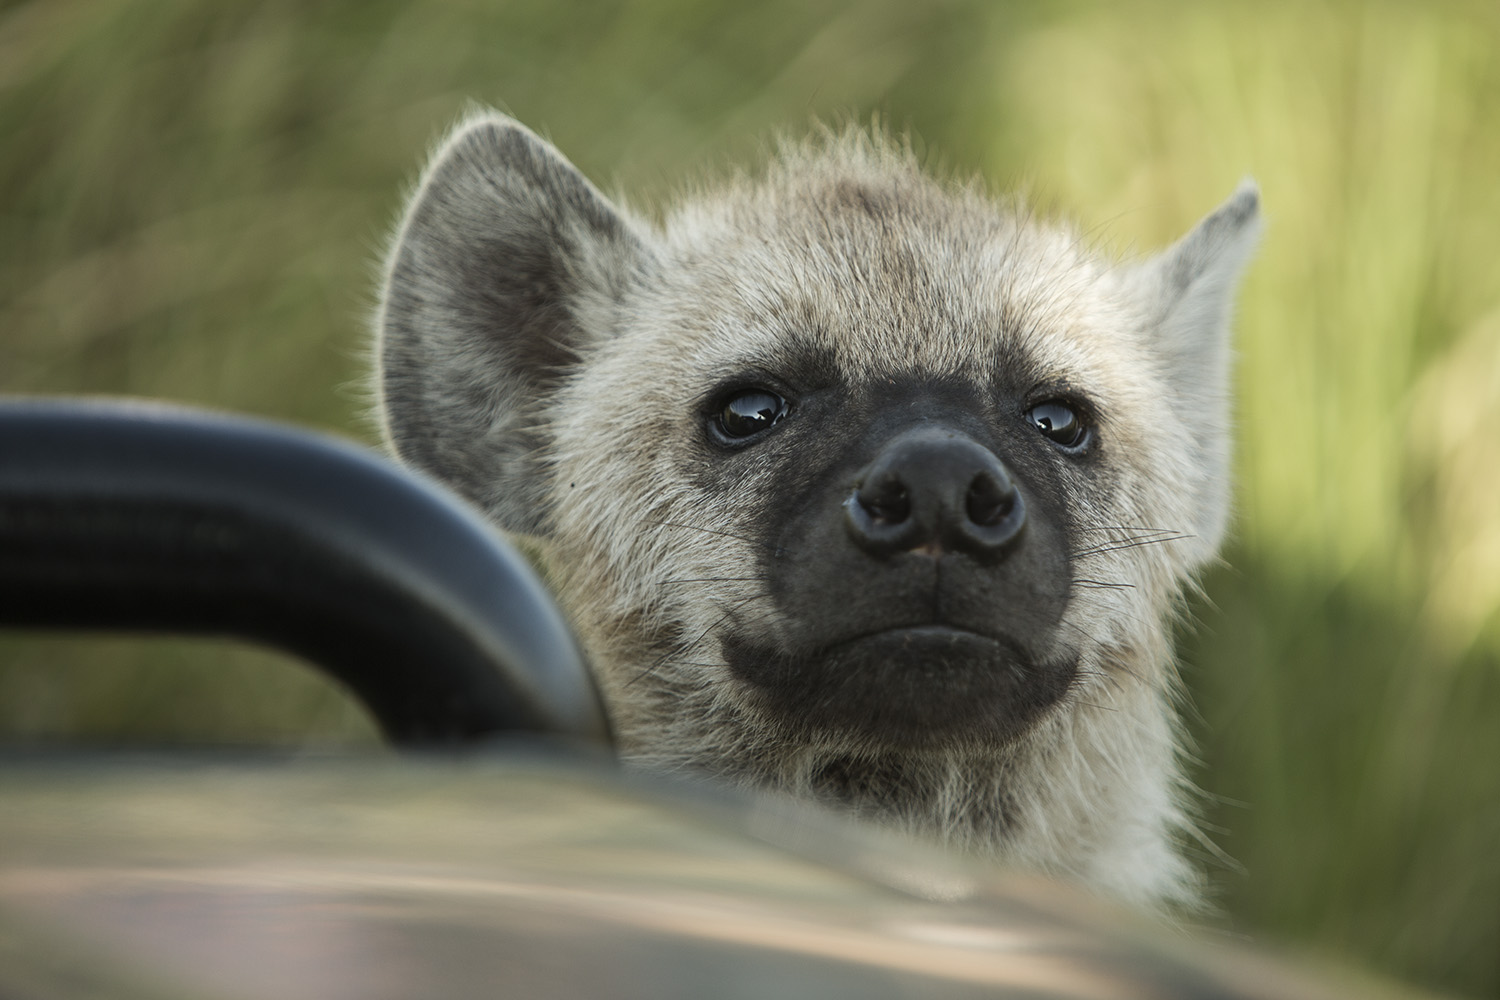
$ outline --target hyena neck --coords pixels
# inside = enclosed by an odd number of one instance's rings
[[[1174,740],[1157,692],[1141,691],[1135,705],[1116,697],[1109,706],[1076,706],[1043,722],[1027,739],[1006,747],[884,751],[774,738],[738,711],[680,711],[669,739],[662,741],[659,722],[639,731],[624,725],[625,757],[632,766],[709,775],[733,785],[809,801],[1012,868],[1049,874],[1135,906],[1160,910],[1194,909],[1199,900],[1197,876],[1175,850],[1174,839],[1191,832],[1174,787],[1180,783]],[[1135,717],[1135,726],[1120,726],[1121,713]]]

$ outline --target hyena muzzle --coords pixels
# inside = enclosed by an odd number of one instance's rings
[[[390,258],[380,320],[381,389],[388,435],[399,456],[455,487],[540,557],[591,658],[627,758],[805,796],[1147,904],[1193,900],[1194,880],[1175,843],[1192,834],[1180,774],[1170,627],[1183,588],[1215,553],[1228,515],[1228,317],[1235,284],[1255,241],[1258,197],[1248,184],[1167,252],[1121,265],[1089,249],[1076,233],[967,186],[932,181],[893,142],[852,129],[787,148],[764,171],[685,198],[658,227],[611,203],[550,145],[507,118],[483,114],[461,125],[437,153],[410,205]]]

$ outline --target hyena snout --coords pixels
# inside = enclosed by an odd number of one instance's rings
[[[874,557],[886,558],[907,552],[939,557],[949,552],[964,553],[985,564],[1002,561],[1021,537],[1026,524],[1025,504],[1006,467],[993,452],[960,433],[939,428],[919,428],[895,438],[858,477],[857,485],[845,503],[845,522],[855,544]]]

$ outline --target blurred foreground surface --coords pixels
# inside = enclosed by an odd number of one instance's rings
[[[542,998],[764,998],[995,997],[1067,1000],[1211,1000],[1405,996],[1350,979],[1329,988],[1230,947],[1168,936],[1041,880],[1006,881],[794,812],[624,785],[606,773],[552,765],[409,763],[131,766],[116,759],[89,765],[8,761],[1,772],[0,993],[23,1000],[59,1000],[86,996],[306,1000],[506,995]]]
[[[429,145],[472,99],[502,107],[549,136],[602,186],[649,210],[679,185],[756,157],[759,141],[818,117],[883,115],[936,169],[983,176],[997,189],[1023,188],[1080,220],[1087,237],[1128,256],[1172,240],[1250,173],[1261,183],[1269,227],[1239,314],[1239,538],[1193,608],[1182,648],[1213,839],[1235,863],[1203,858],[1235,927],[1471,996],[1500,996],[1500,474],[1500,58],[1500,7],[1489,1],[1093,5],[1057,2],[775,0],[757,5],[681,0],[631,4],[352,1],[225,4],[202,0],[0,0],[0,392],[130,392],[267,415],[375,439],[366,412],[364,327],[380,245]],[[213,644],[0,637],[0,733],[10,740],[370,743],[370,727],[330,686],[275,658]]]

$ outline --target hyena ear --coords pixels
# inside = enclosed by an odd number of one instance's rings
[[[1200,523],[1194,526],[1199,538],[1216,548],[1228,520],[1230,321],[1236,288],[1260,233],[1259,192],[1254,182],[1246,179],[1233,195],[1174,245],[1126,274],[1132,295],[1144,309],[1146,338],[1170,383],[1179,416],[1193,428],[1191,467],[1200,472],[1204,486],[1195,504]]]
[[[408,208],[388,263],[379,318],[379,383],[385,430],[398,456],[443,480],[511,531],[536,534],[545,526],[545,473],[538,456],[547,439],[541,407],[575,363],[615,327],[621,301],[655,264],[647,232],[617,210],[551,145],[509,118],[490,112],[461,124],[435,154]]]

